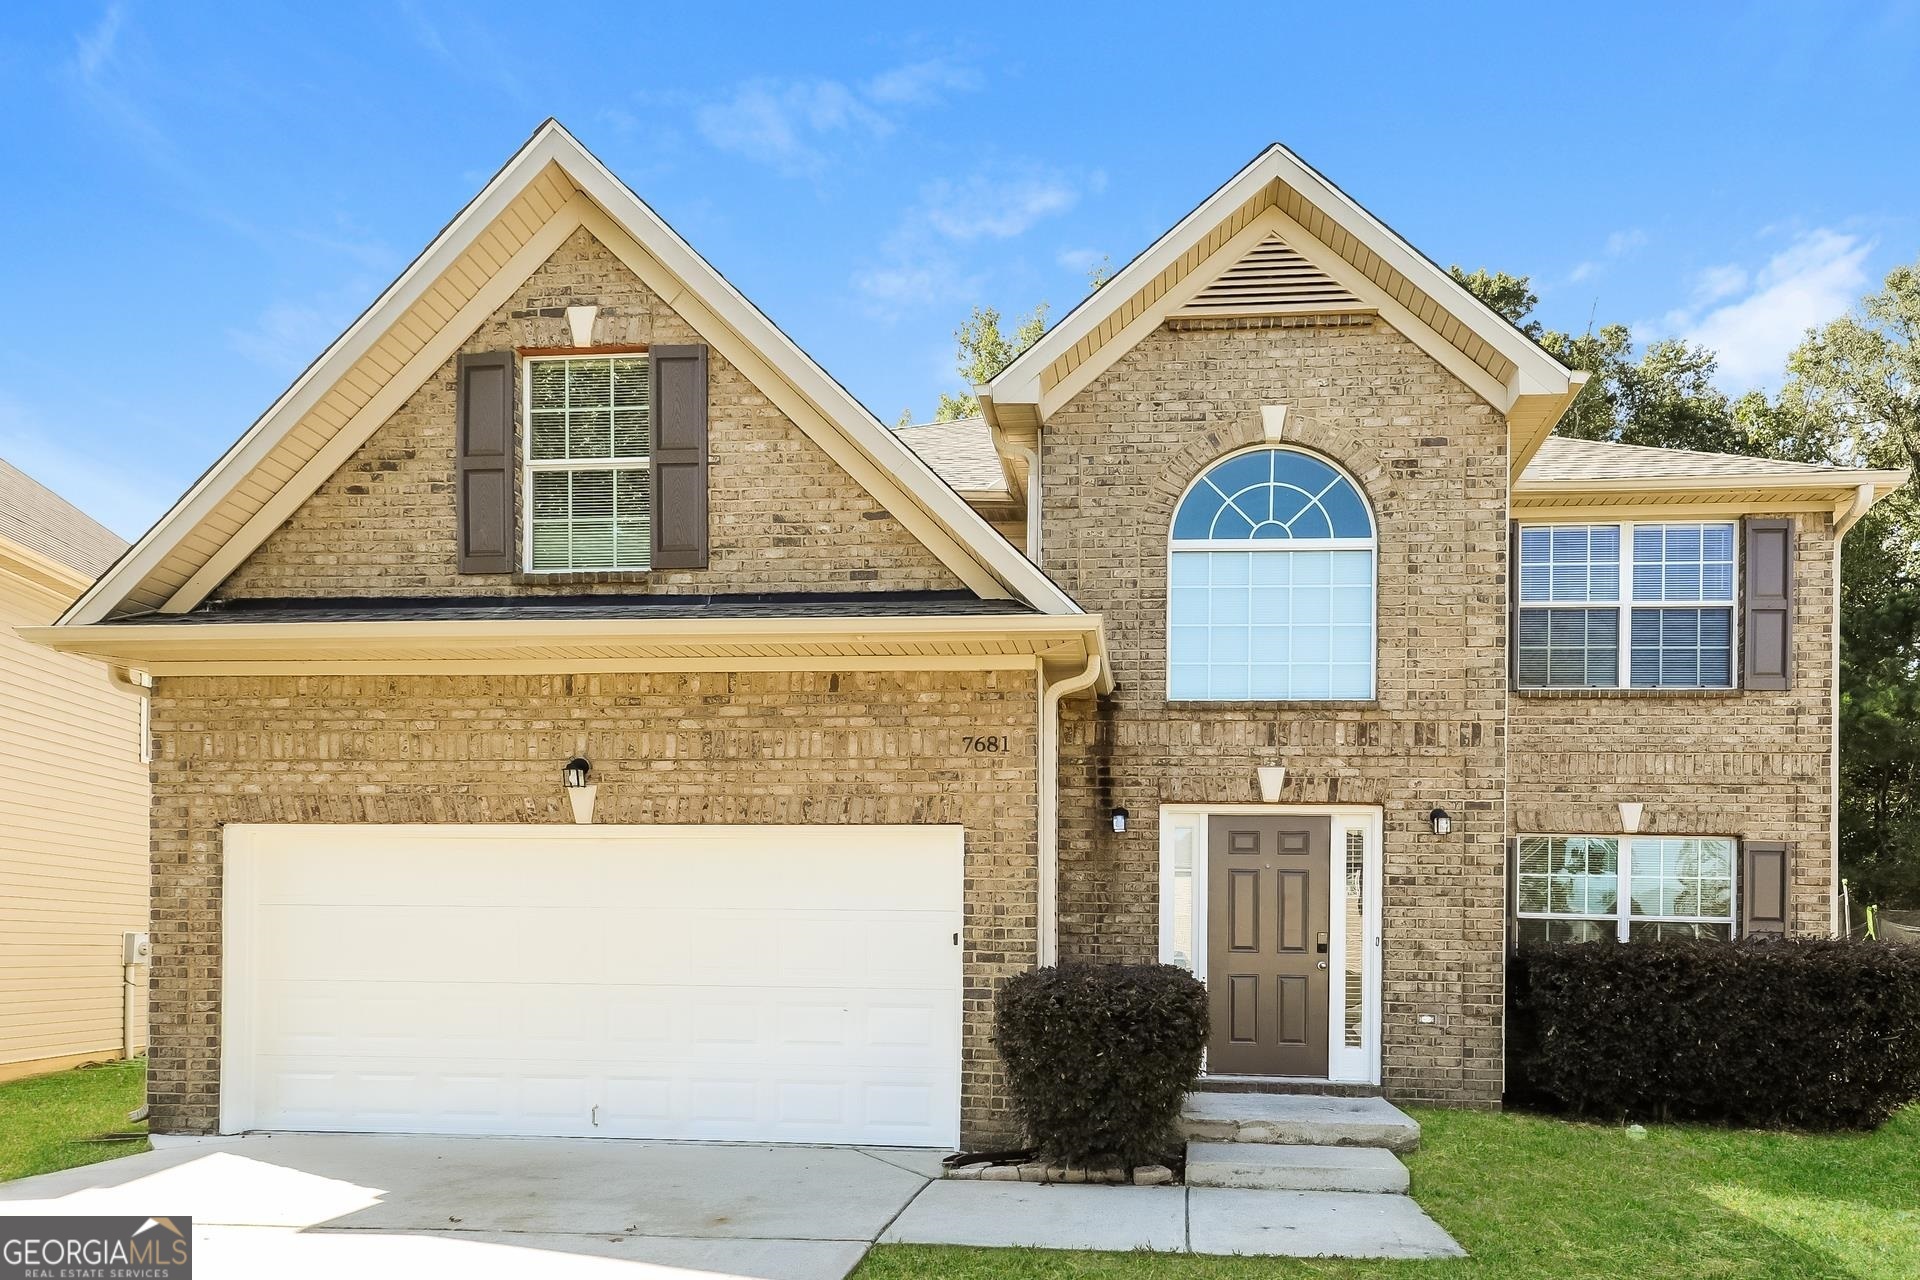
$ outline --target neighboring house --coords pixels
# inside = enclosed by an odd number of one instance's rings
[[[43,627],[57,619],[127,546],[124,541],[6,462],[0,460],[0,1081],[138,1052],[146,1036],[146,967],[124,965],[125,935],[148,929],[149,805],[148,767],[143,757],[142,692],[95,661],[48,651],[16,636],[15,627]]]
[[[39,642],[150,672],[156,759],[152,1115],[157,1130],[329,1129],[968,1144],[1006,1140],[1013,1125],[989,1027],[999,982],[1052,959],[1185,963],[1211,983],[1210,1074],[1376,1086],[1397,1097],[1491,1106],[1502,1094],[1503,953],[1509,937],[1829,931],[1834,888],[1834,581],[1839,532],[1905,477],[1548,439],[1582,382],[1283,148],[1266,151],[980,391],[983,420],[889,432],[562,129],[550,122],[161,522]]]

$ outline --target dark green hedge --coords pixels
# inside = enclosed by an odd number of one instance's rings
[[[1004,983],[997,998],[995,1043],[1005,1064],[1014,1108],[1034,1146],[1054,1157],[1074,1161],[1113,1156],[1126,1165],[1156,1161],[1176,1144],[1174,1125],[1184,1096],[1198,1075],[1208,1031],[1207,991],[1189,972],[1173,966],[1066,965],[1024,972]]]
[[[1819,1130],[1876,1126],[1920,1095],[1920,948],[1834,940],[1596,944],[1523,946],[1511,961],[1508,1100],[1609,1119],[1697,1120],[1738,1125]]]

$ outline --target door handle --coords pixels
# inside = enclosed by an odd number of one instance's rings
[[[1328,961],[1322,960],[1317,962],[1317,969],[1324,971],[1328,969]]]

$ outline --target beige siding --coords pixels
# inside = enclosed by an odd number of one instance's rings
[[[102,665],[31,646],[14,635],[14,626],[49,624],[66,602],[37,587],[0,573],[0,1077],[21,1073],[18,1064],[83,1055],[109,1056],[122,1047],[122,933],[147,928],[149,779],[138,753],[138,700],[113,688]],[[137,1002],[136,1043],[145,1044],[145,970],[135,971],[142,988]]]

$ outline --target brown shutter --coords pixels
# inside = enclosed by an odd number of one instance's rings
[[[1782,690],[1792,687],[1792,562],[1795,527],[1792,519],[1746,519],[1745,536],[1743,683],[1747,689]]]
[[[654,346],[651,351],[651,412],[652,448],[651,567],[658,569],[702,569],[708,565],[708,348],[704,345]]]
[[[1784,937],[1787,932],[1789,844],[1777,842],[1742,841],[1740,937],[1766,936]]]
[[[456,457],[456,507],[458,572],[470,574],[511,573],[513,566],[514,496],[514,353],[505,351],[459,355],[457,362]]]

